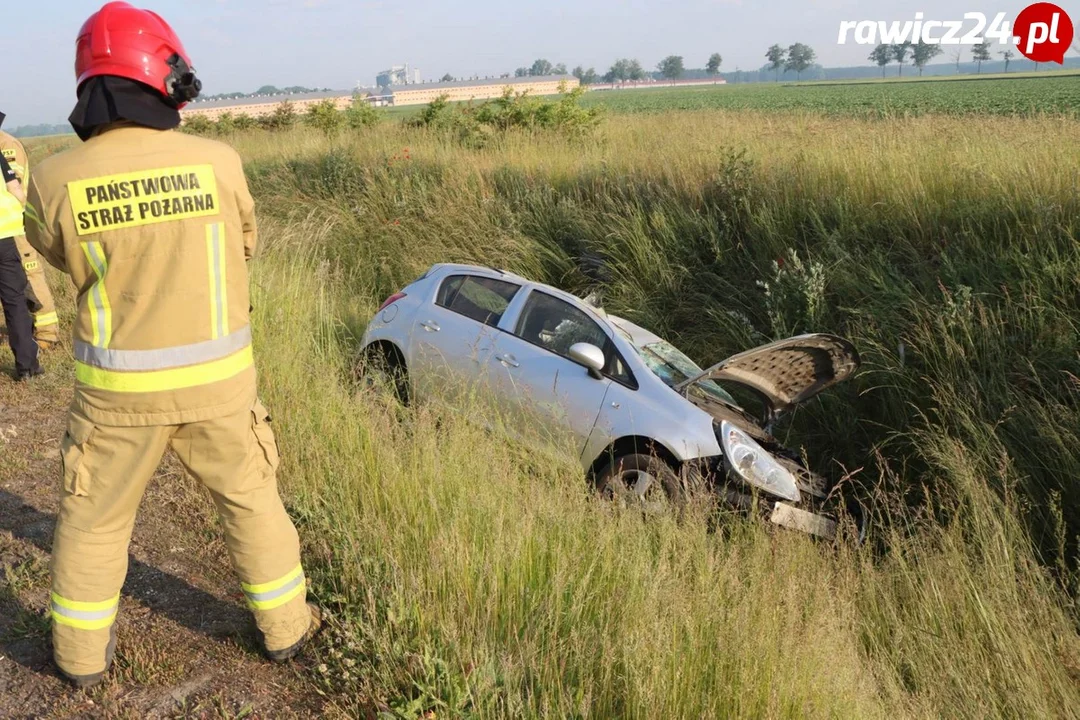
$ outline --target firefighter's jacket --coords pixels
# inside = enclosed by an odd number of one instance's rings
[[[253,407],[256,390],[249,319],[249,292],[246,262],[256,250],[254,207],[238,154],[226,144],[174,131],[161,131],[119,122],[71,150],[46,159],[36,166],[28,187],[27,240],[50,264],[71,275],[77,290],[77,314],[73,327],[77,382],[73,407],[94,423],[119,426],[176,425],[221,417]]]

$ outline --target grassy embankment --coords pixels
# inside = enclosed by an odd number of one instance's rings
[[[333,142],[310,132],[237,136],[259,204],[264,254],[252,276],[262,383],[283,446],[283,488],[300,521],[317,594],[336,614],[315,675],[345,708],[379,700],[409,716],[431,707],[440,716],[651,717],[1047,717],[1073,714],[1080,701],[1080,638],[1069,586],[1080,505],[1080,386],[1076,168],[1080,131],[1076,119],[915,119],[886,123],[711,111],[610,120],[597,140],[573,144],[551,137],[507,136],[483,150],[467,150],[428,132],[387,125]],[[347,379],[357,337],[377,303],[435,261],[475,261],[499,265],[579,291],[588,285],[572,258],[587,250],[609,258],[608,306],[673,339],[704,363],[770,338],[805,331],[839,331],[860,346],[866,368],[857,381],[799,412],[790,441],[805,445],[817,467],[843,475],[876,504],[875,544],[861,550],[820,545],[728,517],[713,534],[700,519],[680,525],[615,513],[591,499],[573,462],[527,456],[467,425],[423,408],[404,414],[353,394]]]

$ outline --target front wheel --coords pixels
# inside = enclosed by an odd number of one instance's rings
[[[598,473],[596,484],[601,496],[613,501],[624,508],[637,507],[649,514],[658,514],[670,509],[681,511],[686,504],[686,494],[679,477],[667,463],[655,456],[644,454],[630,454],[615,459]]]

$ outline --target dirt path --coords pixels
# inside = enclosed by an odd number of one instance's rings
[[[90,691],[73,690],[57,676],[52,664],[47,601],[49,589],[49,557],[57,500],[59,449],[72,383],[66,348],[52,351],[46,361],[50,376],[25,387],[11,381],[11,356],[3,339],[0,354],[0,718],[263,718],[324,717],[338,715],[300,671],[314,660],[309,650],[298,661],[302,666],[275,666],[263,661],[257,651],[251,621],[243,607],[209,497],[169,459],[162,466],[143,501],[130,549],[129,572],[121,597],[116,661],[106,683]]]

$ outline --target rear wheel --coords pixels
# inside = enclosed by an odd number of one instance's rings
[[[644,454],[631,454],[616,458],[597,474],[597,487],[602,496],[625,508],[637,507],[649,514],[657,514],[673,509],[679,511],[686,505],[686,494],[679,477],[668,464],[656,456]]]
[[[355,378],[360,388],[367,391],[379,391],[389,393],[403,405],[409,405],[409,381],[404,359],[395,346],[373,345],[364,350],[354,372]]]

